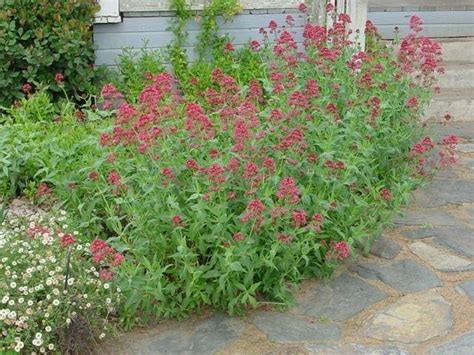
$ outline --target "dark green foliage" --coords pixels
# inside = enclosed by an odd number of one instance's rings
[[[25,95],[21,87],[28,82],[32,86],[39,82],[49,85],[49,91],[55,94],[61,92],[61,88],[55,80],[55,74],[60,73],[64,78],[64,88],[68,94],[78,97],[83,93],[91,89],[91,80],[93,76],[93,64],[94,56],[92,38],[92,22],[94,14],[98,9],[97,1],[87,0],[6,0],[0,2],[1,6],[0,11],[0,105],[7,106]]]

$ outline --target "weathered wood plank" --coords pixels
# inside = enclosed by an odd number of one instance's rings
[[[115,34],[131,32],[150,32],[165,31],[171,26],[173,18],[169,17],[125,17],[122,23],[111,25],[98,25],[94,27],[95,33],[115,33]],[[240,29],[248,29],[264,27],[268,26],[270,21],[275,20],[281,26],[285,25],[286,14],[268,14],[266,15],[238,15],[229,21],[225,21],[222,17],[218,17],[219,28],[223,30]],[[190,20],[185,30],[191,31],[200,29],[200,23],[196,20]],[[291,15],[294,19],[295,27],[303,26],[304,20],[302,16]]]
[[[452,37],[474,37],[474,24],[438,24],[434,25],[424,25],[423,35],[429,37],[433,38]],[[395,36],[394,29],[394,25],[378,25],[377,28],[382,37],[388,39],[393,39]],[[407,25],[403,26],[398,26],[398,38],[402,37],[411,31]]]
[[[97,47],[101,49],[119,49],[125,47],[131,47],[138,48],[143,47],[146,42],[148,47],[165,47],[173,41],[174,37],[171,32],[160,31],[162,32],[139,32],[123,33],[118,36],[111,35],[110,33],[97,33],[94,37],[94,41]],[[237,30],[218,31],[220,35],[228,35],[234,45],[246,44],[251,40],[255,39],[260,41],[263,39],[258,29],[243,29]],[[192,45],[196,43],[200,31],[189,31],[186,41],[186,45]],[[303,40],[301,32],[295,29],[292,29],[288,31],[292,33],[296,42],[302,42]]]
[[[165,11],[170,9],[170,0],[121,0],[120,5],[120,10],[124,12],[129,11]],[[258,9],[281,8],[297,8],[301,0],[239,0],[240,3],[244,9]],[[207,0],[192,0],[187,2],[191,4],[191,8],[198,10],[202,9]]]
[[[119,59],[119,56],[123,53],[122,49],[102,49],[97,51],[96,52],[96,56],[95,65],[116,66]],[[186,51],[188,58],[189,62],[192,63],[199,59],[194,47],[183,47]],[[132,53],[139,55],[142,49],[140,48],[131,49]],[[155,48],[151,47],[147,47],[147,50],[163,50],[166,48],[161,47]],[[234,47],[237,49],[241,48],[245,45],[235,45]],[[299,44],[300,48],[302,45],[300,42]]]
[[[370,20],[377,24],[384,25],[392,24],[398,26],[408,24],[409,19],[411,16],[416,15],[422,18],[423,22],[429,25],[436,24],[474,24],[474,11],[439,11],[419,12],[416,11],[412,12],[370,12],[368,16]]]
[[[472,0],[399,0],[395,1],[391,0],[369,0],[369,6],[378,7],[403,6],[441,6],[446,5],[455,6],[472,5]]]

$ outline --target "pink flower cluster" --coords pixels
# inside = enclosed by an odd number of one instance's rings
[[[442,61],[441,54],[441,48],[438,43],[424,36],[419,36],[418,33],[422,30],[421,26],[422,22],[420,18],[416,16],[412,16],[410,19],[410,27],[413,32],[407,36],[403,38],[400,44],[399,57],[400,68],[407,73],[411,73],[418,71],[416,78],[419,83],[426,87],[431,87],[435,80],[435,74],[444,72],[444,69],[440,65]]]
[[[291,177],[284,177],[280,182],[278,190],[276,193],[276,195],[279,199],[283,200],[287,200],[289,203],[293,204],[297,204],[300,200],[300,192],[296,184],[295,180]]]
[[[348,244],[344,241],[339,241],[341,242],[332,242],[330,243],[330,247],[326,254],[326,258],[330,260],[332,259],[341,260],[341,261],[349,257],[350,255],[350,249]]]
[[[120,266],[124,262],[125,258],[123,255],[108,245],[108,243],[99,239],[97,239],[92,242],[90,247],[90,251],[92,255],[92,260],[95,264],[99,264],[101,267],[100,276],[102,280],[106,281],[110,281],[114,275],[110,268]]]
[[[433,168],[440,168],[452,165],[456,162],[455,148],[459,141],[459,138],[455,135],[449,135],[442,138],[440,142],[436,143],[429,137],[425,137],[419,142],[413,145],[410,152],[410,157],[417,160],[417,174],[426,175],[426,166],[428,165]],[[429,160],[424,156],[428,152],[434,149],[438,145],[438,159],[437,161],[433,159]]]

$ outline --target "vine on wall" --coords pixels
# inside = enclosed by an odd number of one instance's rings
[[[237,0],[210,0],[204,7],[198,18],[201,25],[201,29],[197,39],[196,49],[198,54],[198,61],[207,60],[211,50],[218,44],[222,42],[218,35],[219,25],[218,27],[217,17],[222,16],[224,20],[228,20],[243,9]],[[184,49],[187,37],[186,26],[190,19],[194,17],[194,11],[192,11],[189,3],[185,0],[171,0],[170,4],[172,10],[176,11],[176,17],[171,29],[174,34],[174,39],[170,49],[170,60],[176,75],[181,78],[187,72],[188,62],[188,58]]]

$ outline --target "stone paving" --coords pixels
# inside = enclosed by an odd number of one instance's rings
[[[375,244],[369,257],[360,256],[339,269],[329,281],[306,280],[297,292],[295,306],[282,313],[274,311],[257,311],[242,317],[231,317],[221,314],[198,315],[182,322],[168,321],[155,327],[126,334],[107,346],[101,353],[120,354],[357,354],[398,355],[402,354],[459,355],[474,354],[474,122],[456,122],[454,129],[463,139],[458,151],[459,163],[452,172],[441,174],[425,187],[414,193],[414,200],[401,216],[394,219],[394,226],[384,232]],[[440,134],[451,133],[450,127],[439,126],[437,130]]]

